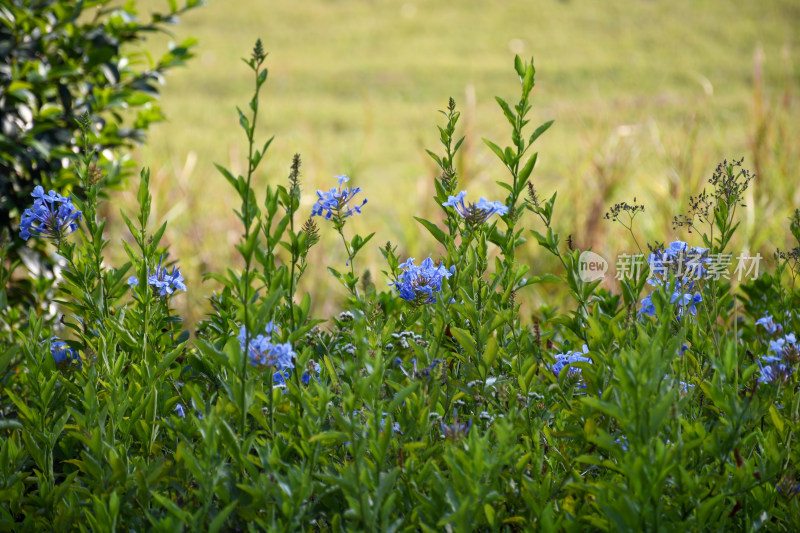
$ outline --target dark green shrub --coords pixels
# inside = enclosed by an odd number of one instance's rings
[[[140,21],[134,0],[120,6],[110,0],[12,0],[0,6],[0,178],[0,229],[8,226],[30,202],[30,194],[37,184],[47,189],[72,190],[80,195],[79,181],[69,160],[75,158],[79,148],[77,118],[87,112],[93,121],[90,141],[99,155],[98,164],[105,169],[106,186],[113,186],[129,173],[131,166],[124,155],[133,143],[142,142],[149,125],[164,118],[155,101],[165,72],[189,59],[194,41],[190,39],[173,48],[156,61],[137,46],[150,34],[167,31],[166,26],[177,22],[178,15],[202,4],[202,0],[187,0],[180,8],[176,0],[165,2],[165,13],[151,13],[149,22]]]

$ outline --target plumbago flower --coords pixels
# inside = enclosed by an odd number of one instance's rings
[[[449,196],[447,201],[442,204],[445,207],[452,207],[460,216],[466,220],[468,224],[476,226],[486,222],[492,215],[496,214],[503,216],[508,212],[508,208],[500,201],[489,202],[486,198],[481,197],[477,203],[465,203],[464,201],[467,191],[463,190],[456,196]]]
[[[593,363],[592,359],[586,356],[589,352],[588,346],[584,344],[581,351],[567,352],[554,355],[555,361],[551,368],[552,371],[559,381],[565,368],[567,369],[565,376],[568,379],[573,379],[581,385],[582,381],[581,369],[577,367],[570,367],[571,364],[582,362]],[[586,388],[584,384],[578,388]]]
[[[769,313],[764,313],[766,314],[755,322],[756,325],[760,325],[771,335],[775,335],[783,330],[783,328],[781,324],[774,322],[773,317]]]
[[[368,202],[365,198],[362,203],[353,207],[349,207],[349,202],[361,191],[360,187],[353,188],[341,186],[349,181],[349,177],[345,175],[333,176],[338,179],[339,187],[331,188],[329,192],[317,191],[318,198],[317,202],[312,208],[312,216],[323,216],[327,220],[333,219],[337,224],[341,224],[344,219],[361,213],[361,208]]]
[[[291,374],[295,365],[296,354],[293,350],[291,343],[273,343],[271,338],[273,332],[278,331],[278,327],[271,322],[265,327],[265,333],[249,339],[249,347],[245,346],[247,342],[247,331],[245,327],[241,327],[237,338],[239,340],[242,351],[246,352],[252,366],[275,369],[273,376],[273,383],[278,387],[286,387],[285,381]]]
[[[800,343],[798,343],[794,333],[790,333],[769,342],[769,351],[775,355],[766,355],[758,361],[761,371],[761,375],[758,380],[759,383],[774,383],[786,381],[794,371],[794,369],[800,361]]]
[[[66,342],[60,340],[56,337],[51,337],[51,354],[56,364],[56,365],[67,364],[74,362],[80,363],[80,357],[73,349],[68,346]]]
[[[758,362],[761,372],[758,383],[779,383],[787,380],[793,372],[795,367],[800,361],[800,346],[794,333],[789,333],[783,336],[769,340],[769,351],[772,355],[762,356]],[[775,322],[770,314],[766,313],[763,317],[756,321],[756,325],[761,325],[770,335],[775,336],[784,330],[782,324]]]
[[[148,275],[148,284],[152,286],[155,291],[161,296],[171,295],[176,290],[187,290],[182,276],[178,268],[173,267],[172,272],[168,273],[167,268],[162,266],[163,255],[154,275]],[[129,286],[134,287],[138,286],[140,280],[135,276],[131,276],[128,280]]]
[[[456,408],[453,408],[453,424],[446,424],[440,420],[440,427],[442,434],[442,438],[443,438],[453,441],[457,441],[467,436],[472,425],[472,419],[468,419],[465,423],[459,421]]]
[[[451,266],[449,270],[444,267],[442,262],[438,267],[434,266],[433,260],[429,257],[424,260],[420,266],[415,266],[415,258],[410,258],[399,267],[403,269],[395,282],[388,285],[394,285],[402,299],[416,303],[435,303],[436,298],[434,293],[442,292],[442,279],[451,277],[455,271],[455,266]]]
[[[693,247],[682,241],[674,241],[666,248],[660,247],[648,256],[651,276],[647,281],[658,290],[667,290],[668,285],[672,290],[669,302],[678,304],[677,314],[679,318],[687,314],[696,315],[698,303],[702,302],[702,295],[695,291],[695,281],[702,278],[707,272],[706,266],[710,261],[707,248]],[[656,312],[651,293],[641,300],[642,307],[638,313],[649,316],[655,316]],[[674,287],[669,283],[670,273],[674,274]]]
[[[33,206],[25,210],[21,218],[20,229],[20,238],[27,241],[30,236],[52,238],[59,247],[64,237],[78,228],[77,222],[82,219],[82,214],[71,202],[71,197],[64,197],[51,190],[46,195],[42,186],[36,186],[31,196],[35,198]]]

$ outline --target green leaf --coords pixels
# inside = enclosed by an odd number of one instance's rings
[[[519,77],[522,78],[524,77],[526,69],[519,55],[515,55],[514,63],[515,69]]]
[[[388,407],[387,412],[392,413],[404,402],[407,397],[417,389],[419,385],[419,381],[414,381],[409,385],[399,392],[395,394],[394,398]]]
[[[543,124],[538,127],[531,136],[529,140],[529,145],[534,143],[541,135],[551,127],[554,122],[555,121],[551,120]]]
[[[538,152],[530,156],[526,162],[524,166],[519,173],[519,181],[518,190],[514,192],[519,195],[526,185],[527,181],[535,166],[538,159]]]
[[[167,510],[167,512],[182,522],[187,522],[190,515],[181,509],[173,502],[169,499],[154,491],[150,491],[150,493],[155,500],[163,507]]]
[[[413,217],[425,227],[438,242],[446,246],[447,240],[447,235],[438,226],[431,222],[425,219],[418,217]]]
[[[475,356],[476,352],[476,345],[475,341],[469,332],[460,328],[455,327],[451,327],[450,331],[453,336],[466,352],[471,356]]]
[[[426,151],[431,158],[440,166],[438,167],[444,168],[441,158],[430,150],[426,149]]]
[[[349,438],[347,433],[339,431],[327,431],[325,432],[319,433],[311,437],[309,440],[311,443],[320,441],[333,442],[344,442]]]
[[[339,381],[338,376],[329,357],[327,355],[323,357],[323,361],[325,366],[328,371],[329,376],[330,375],[333,382],[338,384]]]
[[[209,525],[208,531],[216,533],[221,530],[225,523],[228,517],[238,504],[238,500],[234,500],[219,512]]]
[[[534,78],[535,70],[531,60],[531,64],[526,68],[525,74],[522,80],[522,89],[524,97],[527,97],[534,85]]]
[[[493,151],[502,162],[508,166],[509,164],[503,151],[501,148],[491,141],[485,138],[483,138],[484,143]]]
[[[237,180],[230,171],[215,162],[214,164],[217,169],[226,179],[234,188],[238,190]]]
[[[783,419],[776,409],[773,404],[769,409],[769,413],[771,418],[774,425],[778,431],[778,433],[782,436],[784,432],[784,424]]]
[[[0,430],[15,429],[23,429],[24,426],[16,419],[0,419]]]
[[[498,352],[498,343],[496,337],[490,337],[484,350],[483,357],[483,362],[486,364],[487,368],[490,368],[494,362],[497,356]]]
[[[512,127],[516,127],[516,116],[510,107],[507,102],[506,102],[501,98],[496,96],[495,98],[497,102],[500,106],[504,113],[508,121]]]

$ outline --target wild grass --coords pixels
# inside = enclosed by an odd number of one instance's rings
[[[792,1],[734,3],[717,0],[679,4],[647,1],[571,2],[510,2],[495,10],[476,0],[453,3],[339,1],[273,2],[237,1],[234,9],[228,2],[214,1],[183,18],[175,34],[199,38],[198,57],[185,68],[169,77],[161,103],[170,121],[152,129],[148,143],[133,156],[152,171],[153,223],[169,220],[166,238],[188,281],[196,282],[207,271],[233,264],[240,228],[232,213],[237,201],[213,166],[214,161],[240,171],[247,157],[233,109],[253,91],[243,65],[232,61],[259,36],[264,37],[270,78],[262,95],[260,128],[276,138],[254,182],[257,192],[268,183],[285,183],[293,153],[302,154],[302,210],[310,211],[317,188],[329,188],[334,174],[349,174],[371,201],[354,225],[363,233],[378,233],[359,261],[383,284],[378,244],[391,240],[403,255],[422,256],[437,248],[407,213],[433,217],[436,210],[424,201],[431,196],[436,167],[423,150],[437,143],[437,113],[453,95],[462,113],[461,133],[467,136],[458,165],[464,189],[494,197],[502,168],[480,138],[504,141],[505,122],[493,96],[513,96],[518,82],[509,69],[515,53],[535,56],[537,73],[532,122],[556,121],[537,145],[541,157],[532,177],[538,189],[548,196],[558,187],[560,207],[573,215],[560,219],[562,239],[571,234],[576,245],[612,258],[624,247],[621,233],[601,219],[610,203],[635,197],[650,207],[640,225],[640,242],[690,236],[672,233],[671,216],[683,210],[687,195],[698,193],[721,157],[741,158],[758,172],[735,248],[761,252],[767,258],[784,242],[790,211],[799,204],[798,171],[800,113],[797,102],[800,5]],[[325,275],[304,280],[314,290],[319,313],[329,316],[344,294]],[[206,313],[204,299],[214,283],[206,283],[177,304],[182,315],[191,323]],[[126,232],[113,211],[118,207],[130,210],[136,199],[135,184],[113,197],[112,232],[121,237]],[[332,233],[314,251],[319,263],[345,264]],[[555,267],[531,245],[520,258],[540,274]],[[542,302],[560,300],[540,287],[524,296]]]

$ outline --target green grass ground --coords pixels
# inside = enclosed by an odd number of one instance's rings
[[[241,61],[259,36],[268,52],[269,80],[262,95],[261,134],[276,138],[256,180],[256,191],[286,179],[292,154],[302,154],[303,209],[310,211],[316,189],[334,186],[333,174],[347,173],[370,201],[363,213],[346,231],[377,232],[374,244],[357,266],[370,268],[378,283],[385,283],[377,246],[390,239],[406,255],[421,258],[439,252],[411,216],[437,217],[430,199],[435,168],[423,148],[438,150],[438,112],[452,95],[462,112],[462,133],[467,135],[460,164],[462,186],[475,198],[501,199],[501,190],[494,182],[505,175],[480,137],[507,143],[506,124],[493,96],[515,101],[519,85],[513,70],[513,54],[535,58],[537,76],[531,127],[553,118],[556,124],[538,141],[539,163],[532,177],[543,195],[557,189],[556,226],[580,248],[592,247],[607,258],[634,245],[601,217],[612,202],[637,198],[648,206],[639,226],[642,241],[670,241],[675,235],[670,222],[723,158],[745,157],[745,166],[759,171],[736,247],[769,254],[785,243],[788,212],[800,205],[798,166],[798,35],[800,5],[795,1],[732,2],[723,0],[676,2],[629,0],[604,1],[414,2],[350,0],[303,1],[210,0],[208,5],[186,15],[175,29],[176,37],[198,37],[197,57],[185,68],[170,74],[160,102],[170,121],[152,128],[148,144],[133,156],[153,171],[154,223],[170,220],[166,237],[192,291],[178,300],[180,312],[191,321],[201,318],[214,282],[200,283],[203,271],[220,271],[235,261],[234,245],[241,232],[234,215],[235,194],[213,167],[214,161],[241,172],[247,147],[233,106],[246,106],[253,83]],[[306,288],[313,288],[318,312],[333,312],[343,294],[323,268],[345,262],[331,229],[321,224],[325,239],[312,253],[320,268],[307,272]],[[531,242],[521,257],[537,273],[558,270]],[[135,210],[134,185],[115,196],[113,205]],[[549,300],[543,289],[534,289],[525,297],[528,304]],[[115,223],[114,238],[123,235],[122,226]],[[164,41],[154,40],[150,46],[163,48]]]

